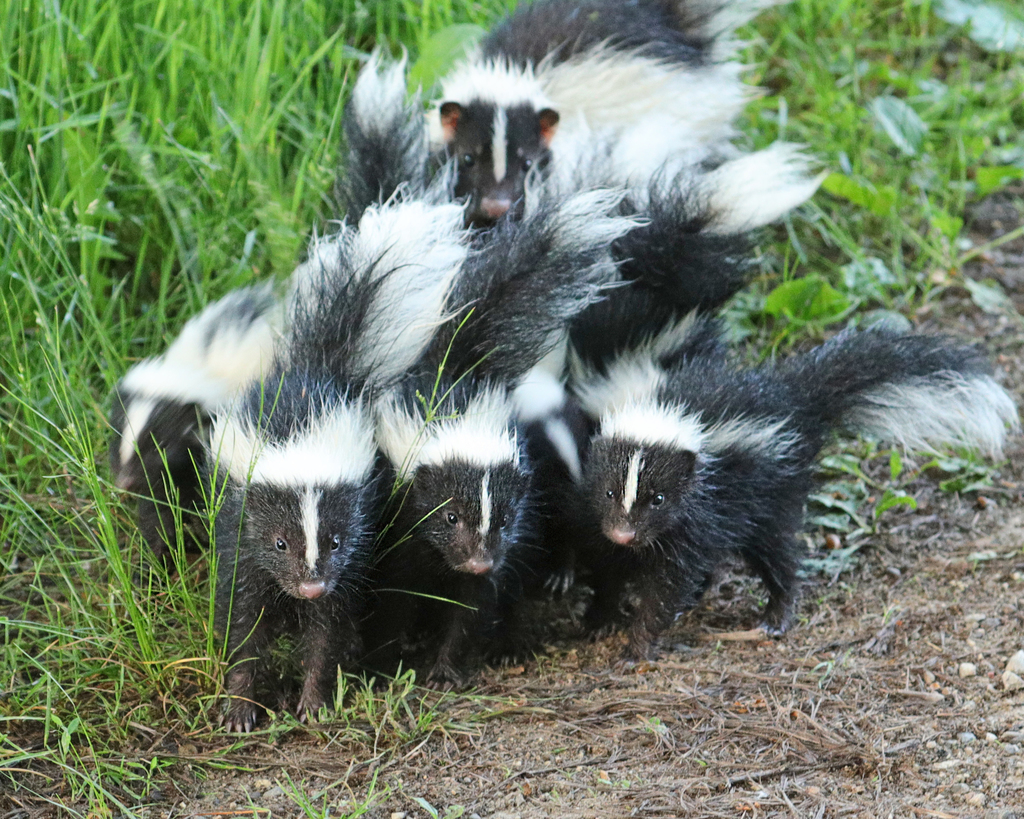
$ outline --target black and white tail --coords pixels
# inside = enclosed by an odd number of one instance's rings
[[[590,191],[541,207],[519,223],[504,222],[482,237],[479,246],[467,259],[449,301],[456,318],[440,329],[424,362],[428,369],[443,365],[451,373],[474,373],[511,384],[520,378],[564,339],[569,321],[601,296],[602,292],[617,276],[610,254],[611,244],[637,226],[635,218],[610,215],[620,202],[621,193],[609,191]]]
[[[937,447],[961,447],[982,452],[992,458],[1000,457],[1008,432],[1019,430],[1018,412],[1012,396],[993,379],[987,357],[978,349],[942,336],[904,335],[881,328],[860,332],[846,331],[813,351],[779,365],[778,373],[801,398],[797,403],[832,425],[897,443],[907,450],[931,450]]]
[[[344,167],[336,183],[336,196],[341,212],[352,225],[358,222],[368,207],[386,202],[398,191],[404,189],[415,195],[423,191],[427,184],[429,155],[419,92],[407,98],[406,85],[406,59],[384,65],[379,51],[375,51],[360,72],[345,112],[343,125],[346,151]]]

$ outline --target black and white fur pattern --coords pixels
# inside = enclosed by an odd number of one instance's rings
[[[356,224],[368,206],[385,203],[401,189],[407,197],[418,197],[427,189],[429,160],[427,139],[422,126],[422,105],[419,93],[406,97],[406,58],[390,63],[383,62],[379,51],[374,51],[365,65],[360,71],[345,111],[343,126],[347,159],[335,185],[339,210],[351,224]]]
[[[378,442],[398,474],[400,507],[392,524],[392,550],[382,567],[383,585],[399,591],[383,598],[377,610],[385,615],[370,627],[381,641],[399,640],[416,607],[416,593],[454,600],[444,611],[443,635],[428,678],[435,685],[461,683],[467,658],[481,643],[486,622],[503,619],[502,607],[507,605],[511,572],[534,528],[531,471],[516,422],[511,386],[563,339],[567,322],[592,302],[616,272],[608,257],[611,242],[636,225],[631,219],[607,215],[619,202],[619,194],[595,192],[578,195],[516,223],[504,223],[480,239],[480,247],[467,261],[449,302],[457,317],[440,329],[416,373],[378,406]]]
[[[282,312],[270,284],[239,289],[210,305],[187,323],[165,354],[138,363],[116,384],[110,421],[115,433],[110,446],[111,471],[118,488],[138,495],[137,510],[141,535],[156,555],[163,557],[177,536],[175,506],[189,523],[203,506],[197,470],[202,466],[210,416],[272,366],[275,344],[281,332]],[[189,526],[198,540],[206,540],[202,526]]]
[[[230,703],[225,720],[230,730],[251,731],[257,718],[256,683],[272,639],[282,631],[300,637],[305,676],[298,713],[315,713],[326,700],[338,666],[349,666],[361,652],[357,624],[386,482],[374,440],[373,399],[423,355],[446,305],[450,288],[469,251],[461,207],[413,201],[367,207],[357,227],[343,225],[337,234],[314,243],[309,260],[294,273],[289,305],[290,331],[278,368],[214,422],[209,461],[226,487],[217,525],[218,566],[217,611],[232,666],[226,679]]]
[[[740,81],[741,65],[731,60],[736,45],[732,38],[734,27],[770,3],[754,0],[730,4],[646,0],[625,4],[617,0],[550,0],[522,6],[485,38],[479,48],[442,81],[441,101],[429,120],[432,142],[459,162],[456,194],[470,197],[469,218],[474,224],[489,224],[506,213],[521,215],[526,182],[533,169],[579,164],[580,151],[595,140],[613,142],[617,184],[635,183],[671,159],[691,167],[738,153],[729,145],[736,132],[733,123],[754,91]]]
[[[1018,429],[1017,409],[1008,393],[993,380],[982,353],[944,337],[904,335],[882,329],[843,333],[813,351],[774,365],[742,370],[726,362],[708,319],[690,318],[609,361],[575,361],[575,393],[597,427],[579,485],[586,534],[579,553],[585,555],[596,596],[587,620],[594,628],[616,622],[630,593],[635,599],[627,621],[627,660],[643,659],[651,653],[654,641],[678,614],[696,605],[719,565],[734,555],[741,556],[764,581],[770,595],[764,625],[769,633],[781,634],[791,621],[802,551],[795,537],[813,481],[812,463],[834,428],[874,436],[914,450],[953,446],[970,448],[998,458],[1009,429]]]

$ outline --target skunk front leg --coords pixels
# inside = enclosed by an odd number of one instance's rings
[[[307,628],[305,636],[305,652],[303,660],[305,675],[302,691],[296,710],[300,721],[313,720],[319,711],[325,704],[332,690],[338,667],[350,668],[361,651],[361,638],[355,625],[346,613],[317,612]]]
[[[465,682],[466,676],[459,668],[464,664],[468,637],[478,615],[476,611],[463,605],[454,604],[448,618],[448,624],[434,663],[427,676],[427,686],[435,689],[446,690],[462,686]]]
[[[228,656],[231,666],[226,678],[226,687],[229,703],[223,719],[223,724],[229,732],[249,733],[255,726],[259,708],[255,700],[255,687],[257,672],[271,638],[272,630],[265,612],[261,606],[259,611],[247,610],[236,610],[233,615],[228,638],[229,646]]]

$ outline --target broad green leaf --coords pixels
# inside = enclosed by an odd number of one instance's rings
[[[903,465],[902,458],[898,450],[894,449],[890,453],[890,470],[891,480],[895,481],[899,477],[903,470]]]
[[[951,241],[955,240],[958,237],[963,226],[963,219],[952,215],[938,208],[933,208],[929,216],[929,219],[932,225]]]
[[[795,322],[830,321],[837,320],[851,305],[850,300],[843,294],[836,290],[820,276],[811,275],[784,283],[775,288],[767,297],[764,309],[767,314],[777,317],[785,317]]]
[[[825,514],[810,516],[806,519],[806,523],[813,526],[817,526],[838,531],[848,531],[851,525],[851,521],[848,515],[837,513]]]
[[[983,166],[976,169],[975,180],[979,196],[984,196],[1007,185],[1015,180],[1024,179],[1024,168],[1015,166]]]
[[[915,499],[901,490],[886,489],[885,493],[876,506],[874,512],[875,520],[879,517],[886,511],[898,505],[903,505],[907,506],[912,510],[917,510],[917,503]]]
[[[918,114],[904,101],[896,97],[885,95],[871,100],[868,107],[878,123],[901,152],[908,156],[915,156],[919,151],[928,127]]]
[[[863,298],[869,298],[880,299],[884,297],[886,288],[898,283],[896,278],[883,261],[875,257],[869,257],[861,259],[856,259],[842,268],[844,283],[848,291]]]
[[[838,173],[833,173],[828,175],[822,184],[822,188],[832,194],[838,196],[864,208],[879,216],[886,216],[892,211],[897,199],[897,193],[895,188],[890,186],[880,186],[876,188],[857,182],[848,176]]]
[[[410,89],[422,88],[428,91],[443,76],[469,51],[486,32],[482,27],[472,24],[453,24],[437,31],[421,44],[418,58],[409,70],[408,81]]]
[[[1009,51],[1024,50],[1024,20],[1018,11],[1014,14],[1013,7],[1007,3],[985,2],[978,0],[938,0],[935,9],[937,15],[951,24],[969,26],[969,36],[982,47],[992,51]]]
[[[1012,301],[1006,294],[999,283],[991,278],[983,281],[977,281],[963,276],[963,284],[970,294],[973,302],[985,313],[996,315],[1013,315],[1017,313],[1016,309]]]

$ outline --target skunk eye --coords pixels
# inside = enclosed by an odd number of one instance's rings
[[[658,506],[662,504],[665,500],[664,495],[659,493],[654,496],[651,501],[651,506]]]
[[[448,512],[446,518],[448,523],[455,526],[458,522],[458,518],[456,514],[452,512]]]
[[[275,543],[275,548],[279,551],[283,552],[287,551],[288,545],[285,539],[278,537]]]
[[[462,157],[462,161],[463,165],[467,167],[471,167],[475,164],[475,160],[472,154],[467,153]]]
[[[508,514],[502,514],[499,525],[503,530],[508,524]]]
[[[613,498],[615,497],[615,493],[613,489],[610,489],[606,491],[606,496],[609,498]]]
[[[523,169],[528,170],[534,165],[534,159],[528,157],[523,159]]]
[[[335,551],[340,548],[341,542],[341,538],[340,534],[334,534],[331,539],[331,551]]]

